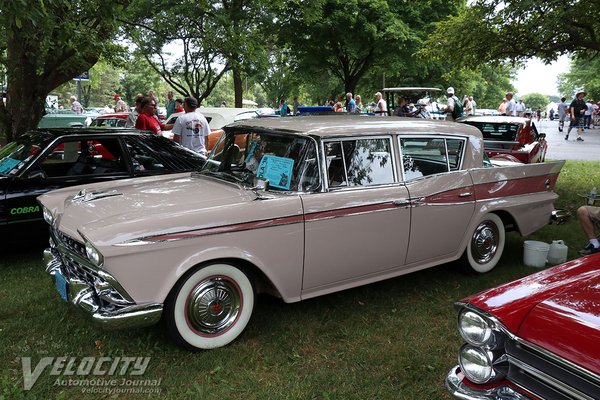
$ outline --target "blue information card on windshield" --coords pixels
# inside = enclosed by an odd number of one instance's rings
[[[294,163],[293,159],[269,155],[264,155],[261,160],[258,168],[256,176],[269,181],[269,186],[289,190],[291,183],[291,179]]]
[[[16,166],[20,163],[20,161],[7,157],[0,161],[0,173],[5,174],[9,172]]]

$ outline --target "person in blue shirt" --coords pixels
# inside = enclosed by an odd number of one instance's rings
[[[345,105],[347,113],[355,113],[356,111],[356,104],[353,98],[353,96],[351,92],[348,92],[346,95],[346,105]]]
[[[285,102],[285,99],[282,98],[280,101],[280,106],[279,110],[280,116],[286,116],[289,112],[289,108]]]

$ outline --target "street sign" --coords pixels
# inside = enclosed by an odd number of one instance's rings
[[[73,80],[82,81],[89,81],[89,71],[86,71],[77,76],[73,78]]]

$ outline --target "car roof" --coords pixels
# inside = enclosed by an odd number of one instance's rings
[[[476,128],[463,124],[453,122],[414,118],[350,115],[324,115],[322,116],[300,116],[276,118],[261,118],[244,120],[228,125],[228,127],[242,127],[250,129],[262,129],[295,133],[324,137],[355,136],[363,134],[379,134],[393,132],[421,135],[440,134],[449,134],[468,135],[482,137],[481,132]]]
[[[105,119],[112,118],[125,119],[131,114],[128,112],[122,112],[118,113],[112,113],[100,114],[95,118],[98,119]]]
[[[117,135],[121,134],[132,135],[149,135],[150,133],[129,128],[117,128],[108,130],[105,128],[49,128],[47,129],[37,129],[28,131],[27,134],[34,134],[43,135],[49,138],[55,138],[63,136],[92,135],[92,134],[103,135]]]
[[[490,115],[488,116],[469,116],[459,119],[460,122],[464,122],[468,121],[488,123],[513,124],[525,124],[530,121],[533,125],[533,121],[528,118],[523,117],[507,116],[494,116]]]

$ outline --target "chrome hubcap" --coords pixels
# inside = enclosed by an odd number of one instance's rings
[[[240,311],[241,303],[241,296],[239,288],[234,282],[222,277],[213,277],[202,282],[189,294],[186,306],[186,318],[191,327],[195,330],[203,334],[212,335],[218,334],[226,330],[235,323]]]
[[[479,264],[484,264],[490,261],[495,255],[497,251],[500,237],[498,229],[496,225],[490,221],[485,221],[479,225],[473,234],[471,246],[471,253],[474,260]]]

